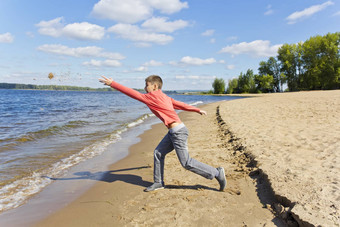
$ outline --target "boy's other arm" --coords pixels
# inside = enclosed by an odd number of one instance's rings
[[[176,100],[172,99],[172,102],[175,109],[188,111],[195,112],[196,112],[202,115],[207,115],[207,112],[203,110],[201,110],[198,108],[187,104]]]

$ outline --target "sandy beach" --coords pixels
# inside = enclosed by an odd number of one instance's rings
[[[152,125],[152,129],[140,135],[141,141],[129,148],[130,156],[110,166],[110,172],[83,195],[69,205],[36,224],[34,226],[287,226],[339,226],[339,210],[340,196],[339,192],[340,112],[340,91],[318,91],[278,94],[256,95],[251,98],[213,103],[201,107],[209,113],[205,117],[194,113],[180,113],[180,117],[184,121],[190,132],[188,143],[190,155],[198,160],[217,167],[224,166],[228,183],[224,193],[217,190],[219,186],[216,180],[207,180],[182,168],[174,152],[167,155],[165,170],[165,189],[149,193],[143,192],[144,188],[152,183],[153,175],[153,150],[166,133],[166,128],[161,124]]]
[[[273,190],[280,199],[282,205],[286,207],[295,218],[317,226],[339,226],[340,220],[339,214],[340,204],[339,176],[340,168],[340,90],[335,91],[317,91],[263,95],[257,98],[244,99],[221,104],[220,113],[229,129],[236,137],[241,139],[241,143],[255,158],[261,171],[267,175]]]

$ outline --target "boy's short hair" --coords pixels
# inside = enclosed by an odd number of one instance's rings
[[[152,84],[156,83],[158,87],[158,89],[161,89],[163,84],[161,77],[157,75],[152,75],[148,76],[145,80],[145,82],[148,82]]]

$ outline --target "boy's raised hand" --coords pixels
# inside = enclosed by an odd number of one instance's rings
[[[111,78],[106,78],[105,76],[101,76],[103,77],[99,79],[99,82],[104,83],[106,85],[110,86],[113,81],[113,79]]]

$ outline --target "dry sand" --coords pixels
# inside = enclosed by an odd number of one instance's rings
[[[268,177],[271,185],[276,195],[280,196],[282,205],[289,207],[292,214],[298,218],[314,225],[329,226],[339,226],[340,192],[339,184],[340,162],[340,90],[334,91],[321,91],[275,94],[264,95],[260,97],[227,102],[220,104],[220,113],[229,129],[241,142],[255,158],[259,167]]]
[[[292,226],[305,225],[337,226],[339,222],[339,168],[340,128],[340,91],[328,91],[326,92],[309,92],[266,95],[258,97],[211,104],[201,107],[209,112],[208,116],[203,116],[193,113],[181,113],[180,115],[190,131],[189,142],[189,152],[192,157],[213,166],[223,166],[226,170],[228,185],[224,192],[217,191],[219,186],[216,180],[210,181],[183,169],[180,165],[174,152],[170,153],[166,158],[165,177],[166,189],[148,193],[143,192],[144,188],[152,183],[153,150],[166,132],[166,128],[159,123],[141,135],[141,142],[132,146],[128,157],[112,165],[106,177],[78,199],[35,226],[284,226],[288,224]]]

